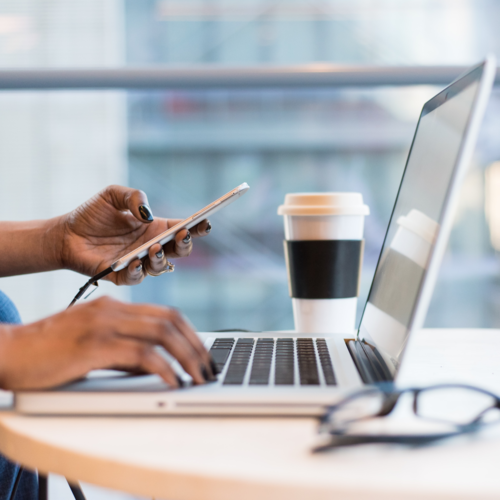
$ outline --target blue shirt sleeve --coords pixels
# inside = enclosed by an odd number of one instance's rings
[[[0,323],[13,323],[17,324],[21,323],[21,319],[18,311],[14,304],[4,293],[0,291]]]

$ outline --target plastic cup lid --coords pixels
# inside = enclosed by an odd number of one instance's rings
[[[361,193],[356,193],[341,192],[337,193],[293,193],[285,195],[285,203],[278,207],[278,215],[294,215],[298,216],[317,215],[369,215],[369,207],[363,204],[363,198]]]

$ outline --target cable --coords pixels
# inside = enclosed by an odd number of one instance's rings
[[[87,283],[79,289],[79,291],[70,304],[68,308],[72,306],[77,300],[81,298],[87,289],[93,284],[98,285],[98,281],[109,274],[113,271],[111,267],[108,268],[89,279]],[[15,500],[15,496],[17,491],[21,476],[23,472],[23,467],[20,467],[15,478],[13,488],[9,496],[9,500]],[[78,485],[68,483],[73,494],[76,500],[85,500],[83,493]],[[41,482],[44,484],[40,488],[46,488],[46,484],[39,478],[39,482]]]
[[[48,500],[48,476],[44,475],[39,472],[38,475],[38,500]]]
[[[113,272],[112,266],[108,268],[89,279],[81,288],[68,307],[69,308],[78,300],[82,297],[88,288],[92,285],[98,286],[98,281]],[[75,499],[76,500],[86,500],[86,499],[79,485],[69,482],[66,478],[66,480]]]
[[[73,299],[69,305],[68,308],[72,306],[78,300],[82,297],[88,288],[92,285],[98,286],[98,281],[108,275],[113,271],[112,267],[108,267],[108,268],[89,279],[79,290],[79,291]]]
[[[73,495],[75,499],[76,500],[86,500],[86,499],[81,488],[78,483],[74,484],[75,483],[70,483],[67,479],[68,484]]]

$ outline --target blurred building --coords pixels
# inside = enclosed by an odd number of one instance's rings
[[[252,329],[284,329],[293,327],[282,249],[282,221],[275,213],[286,192],[313,190],[361,191],[372,212],[366,223],[366,251],[361,303],[366,296],[421,105],[439,89],[421,86],[398,88],[293,89],[119,92],[85,91],[0,92],[0,217],[13,220],[53,216],[69,210],[111,182],[125,183],[146,190],[156,216],[185,217],[244,180],[253,187],[245,197],[213,218],[213,234],[196,244],[192,257],[177,263],[176,273],[147,281],[132,290],[132,299],[180,306],[199,329],[245,328]],[[0,1],[0,67],[113,67],[123,65],[293,65],[317,62],[384,65],[472,64],[490,50],[500,55],[500,38],[496,26],[500,5],[492,0],[418,0],[410,2],[391,0],[270,1],[158,0],[61,1],[53,0]],[[500,326],[497,303],[500,290],[498,261],[500,209],[494,198],[498,182],[500,94],[495,91],[489,106],[474,164],[463,190],[460,209],[427,321],[428,326]],[[0,286],[16,300],[26,321],[64,308],[83,280],[67,270],[43,275],[1,279]],[[128,291],[109,286],[107,290],[125,297]]]
[[[293,327],[282,252],[282,220],[275,213],[286,192],[312,190],[361,191],[372,210],[366,225],[366,251],[360,307],[366,297],[420,108],[439,89],[425,87],[372,89],[303,89],[224,91],[130,92],[128,100],[128,142],[130,183],[147,191],[156,213],[183,217],[244,180],[253,187],[247,196],[215,218],[212,237],[197,243],[193,256],[178,265],[179,272],[161,281],[153,279],[133,291],[134,299],[175,305],[183,309],[199,328],[287,329]],[[269,2],[148,1],[126,0],[127,64],[198,65],[284,65],[320,62],[352,64],[472,64],[490,50],[498,51],[500,40],[495,33],[494,20],[500,6],[494,2],[307,1]],[[496,310],[498,265],[485,216],[485,169],[500,153],[497,143],[499,94],[495,93],[484,125],[475,164],[466,183],[454,231],[427,322],[428,326],[492,326],[500,324]]]

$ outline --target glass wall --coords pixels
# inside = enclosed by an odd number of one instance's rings
[[[316,90],[241,92],[178,92],[135,94],[129,96],[129,172],[131,184],[146,191],[156,214],[184,217],[243,181],[247,181],[252,188],[246,196],[212,219],[214,230],[209,237],[197,242],[192,257],[178,263],[177,272],[157,280],[149,280],[132,291],[134,299],[176,305],[186,312],[199,329],[239,328],[262,329],[285,329],[293,327],[284,266],[282,220],[275,212],[288,191],[360,191],[372,210],[366,224],[366,242],[361,305],[367,293],[418,116],[417,106],[405,106],[406,100],[421,104],[435,92],[435,88],[417,89],[399,89],[320,91]],[[464,187],[452,237],[427,322],[428,326],[500,326],[496,311],[496,295],[498,264],[493,243],[497,209],[493,191],[489,202],[485,202],[484,191],[496,181],[500,167],[493,162],[500,152],[495,137],[500,121],[496,111],[500,104],[500,94],[495,91],[483,129],[476,157]]]
[[[174,304],[184,310],[200,329],[239,328],[264,329],[293,328],[283,255],[283,223],[276,210],[288,191],[361,191],[373,212],[367,223],[366,269],[373,270],[402,171],[414,124],[411,120],[397,117],[382,103],[388,92],[322,91],[304,89],[300,91],[221,92],[137,94],[129,97],[129,172],[131,184],[148,192],[154,213],[185,217],[245,180],[252,188],[245,197],[213,217],[213,231],[209,237],[197,242],[192,257],[178,264],[177,272],[157,280],[150,280],[132,291],[134,299]]]
[[[178,264],[178,272],[161,280],[150,280],[131,292],[134,299],[175,305],[183,309],[199,329],[246,328],[259,330],[293,328],[282,249],[282,219],[275,213],[285,194],[292,191],[353,190],[362,192],[372,211],[366,223],[366,248],[360,306],[366,297],[421,105],[440,89],[428,87],[407,88],[266,90],[132,93],[128,100],[129,183],[147,191],[156,214],[187,215],[244,180],[253,187],[244,198],[214,218],[211,237],[197,243],[191,258]],[[493,21],[500,7],[496,2],[441,1],[433,2],[374,1],[288,2],[126,1],[127,64],[198,65],[287,65],[320,61],[347,64],[472,64],[489,51],[498,51],[500,41]],[[500,126],[498,114],[500,95],[496,92],[491,101],[473,167],[464,187],[456,222],[427,321],[427,326],[500,326],[496,305],[498,266],[493,239],[497,209],[494,194],[486,201],[485,193],[497,178],[490,167],[500,156],[496,139]]]
[[[213,234],[196,243],[192,256],[177,263],[176,273],[145,282],[131,291],[132,300],[174,305],[185,311],[199,329],[246,328],[259,330],[292,328],[292,318],[282,250],[282,219],[275,213],[286,192],[312,190],[352,190],[361,191],[372,212],[366,222],[366,244],[361,303],[366,295],[420,108],[440,88],[422,86],[401,88],[269,89],[132,92],[60,91],[0,93],[0,214],[3,219],[22,219],[52,216],[64,212],[113,181],[146,190],[156,216],[184,217],[245,180],[252,186],[249,194],[213,218]],[[132,0],[55,2],[47,0],[0,0],[0,68],[107,67],[152,65],[179,66],[295,65],[318,62],[371,65],[472,64],[490,50],[500,56],[500,37],[496,26],[500,5],[492,0],[364,0],[296,1]],[[497,312],[500,290],[497,252],[500,248],[500,209],[496,194],[500,188],[500,154],[497,137],[500,131],[500,93],[495,91],[488,109],[475,159],[465,184],[454,229],[427,321],[428,326],[500,326]],[[26,321],[63,309],[83,279],[63,271],[42,276],[1,279],[0,287],[14,297]],[[107,288],[126,300],[128,290]]]
[[[126,57],[129,64],[214,64],[235,65],[260,63],[269,64],[292,64],[322,61],[346,64],[389,64],[398,65],[421,64],[471,64],[488,51],[499,52],[500,44],[497,27],[500,6],[496,0],[291,0],[283,2],[268,0],[125,0],[126,28]]]

